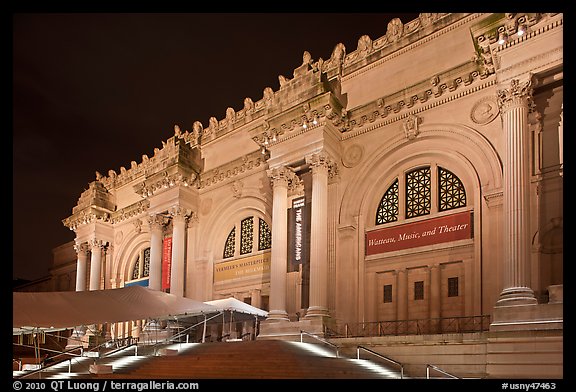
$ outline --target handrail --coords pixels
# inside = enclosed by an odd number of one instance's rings
[[[360,349],[364,350],[380,358],[388,361],[398,366],[400,366],[400,378],[403,379],[404,377],[404,368],[403,364],[399,362],[385,356],[377,352],[360,345],[358,345],[357,348],[357,359],[360,359]]]
[[[221,312],[218,313],[204,320],[190,326],[173,335],[166,338],[152,345],[152,348],[155,352],[156,348],[156,347],[174,340],[174,339],[179,338],[185,335],[191,330],[198,326],[199,325],[203,324],[209,320],[210,320],[219,316],[223,313]]]
[[[300,331],[300,341],[302,344],[303,340],[303,335],[305,334],[318,340],[323,343],[328,345],[332,347],[336,350],[336,357],[339,358],[339,348],[338,346],[315,335],[305,331],[301,330]]]
[[[459,379],[461,378],[459,377],[458,377],[445,371],[434,365],[428,364],[426,364],[426,378],[429,379],[430,377],[430,368],[446,375],[450,377],[450,378]]]

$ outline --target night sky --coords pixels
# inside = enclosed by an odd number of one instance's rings
[[[227,108],[242,109],[244,98],[249,97],[255,102],[261,99],[265,88],[279,89],[278,75],[292,78],[293,70],[301,65],[303,52],[309,51],[314,61],[329,58],[335,45],[342,41],[348,54],[356,49],[358,40],[364,33],[375,39],[385,35],[388,21],[399,16],[404,24],[416,18],[417,14],[352,13],[261,13],[257,14],[155,13],[14,13],[12,18],[13,76],[13,277],[32,280],[47,276],[52,260],[52,249],[74,239],[75,234],[62,224],[62,220],[70,215],[80,195],[95,178],[96,170],[106,176],[110,168],[119,173],[121,165],[129,169],[132,160],[140,163],[143,154],[153,156],[153,150],[174,134],[174,125],[178,124],[182,130],[191,130],[193,122],[198,120],[206,127],[211,116],[223,120]]]

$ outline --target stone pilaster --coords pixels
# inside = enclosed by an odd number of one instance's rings
[[[441,300],[442,296],[441,289],[441,270],[439,264],[435,264],[429,267],[430,285],[429,283],[430,291],[430,302],[429,304],[431,324],[431,333],[436,333],[440,332],[439,327],[440,327],[439,320],[438,320],[441,316]]]
[[[530,223],[529,216],[530,205],[529,194],[530,187],[529,166],[529,141],[528,116],[532,100],[531,80],[521,83],[517,79],[513,79],[509,87],[498,92],[498,101],[502,118],[505,137],[504,182],[504,274],[503,279],[504,287],[496,306],[536,304],[536,299],[530,285],[530,255],[529,251],[530,237],[529,227]]]

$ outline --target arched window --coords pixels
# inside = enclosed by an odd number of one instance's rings
[[[149,247],[142,250],[138,255],[131,274],[131,280],[135,280],[145,278],[149,276],[150,266],[150,249]]]
[[[397,221],[398,217],[398,180],[397,178],[384,194],[381,200],[377,211],[376,218],[376,225]]]
[[[431,214],[432,210],[432,195],[434,191],[437,195],[437,211],[445,211],[466,206],[467,201],[465,189],[460,179],[452,172],[438,165],[436,175],[437,181],[432,184],[432,170],[430,166],[415,169],[405,173],[405,183],[403,189],[399,189],[399,182],[397,177],[383,195],[376,212],[375,223],[379,225],[397,221],[399,213],[399,200],[401,196],[405,202],[404,216],[406,219]]]
[[[466,195],[464,187],[462,183],[458,177],[448,170],[438,166],[438,180],[439,202],[439,211],[443,211],[466,206]]]
[[[406,172],[406,218],[410,218],[430,214],[431,206],[431,172],[430,167],[425,167]]]
[[[266,250],[271,248],[271,232],[269,227],[265,220],[260,218],[257,226],[254,225],[254,217],[252,216],[241,220],[239,223],[240,231],[239,243],[237,245],[236,232],[236,225],[233,227],[228,236],[224,247],[223,258],[233,258],[236,254],[236,248],[238,247],[239,251],[239,255],[247,255],[259,251]],[[253,241],[255,236],[257,238],[257,242]]]

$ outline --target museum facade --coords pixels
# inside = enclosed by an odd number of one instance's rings
[[[75,241],[56,250],[56,254],[73,255],[73,263],[56,263],[52,270],[55,290],[94,290],[139,285],[202,301],[232,296],[270,312],[259,333],[276,337],[302,328],[317,332],[342,334],[371,323],[415,320],[426,320],[424,333],[444,333],[446,320],[473,320],[491,331],[562,331],[563,229],[563,13],[470,14],[424,13],[407,24],[393,18],[382,38],[361,37],[355,49],[337,43],[329,59],[314,59],[308,51],[290,77],[279,75],[279,89],[265,88],[261,99],[246,98],[240,111],[229,107],[222,118],[212,117],[207,125],[196,120],[188,131],[175,126],[174,135],[140,161],[95,177],[63,223],[75,233]],[[123,334],[131,328],[119,326],[114,333]]]

